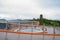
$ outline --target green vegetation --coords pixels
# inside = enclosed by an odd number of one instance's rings
[[[60,26],[60,21],[54,20],[50,20],[46,19],[42,18],[44,19],[38,19],[40,18],[37,19],[33,18],[34,21],[39,21],[40,23],[40,25],[52,26]]]

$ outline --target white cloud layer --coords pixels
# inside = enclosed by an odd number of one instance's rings
[[[60,20],[60,13],[59,9],[60,11],[59,3],[60,5],[59,1],[55,1],[54,3],[54,0],[48,1],[50,0],[43,1],[45,0],[0,0],[0,18],[5,18],[10,19],[8,18],[13,19],[18,18],[23,19],[27,19],[31,18],[29,19],[34,18],[39,18],[39,15],[42,14],[44,15],[44,18],[51,19]],[[58,5],[57,6],[57,4],[58,4]]]

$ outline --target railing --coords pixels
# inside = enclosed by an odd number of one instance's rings
[[[5,29],[0,29],[0,39],[3,39],[3,40],[60,40],[60,27],[56,27],[54,26],[54,27],[51,27],[51,29],[49,29],[50,27],[47,27],[44,25],[44,26],[34,27],[33,23],[32,23],[31,27],[22,27],[22,26],[20,26],[20,22],[19,21],[17,27],[13,27],[14,26],[14,24],[8,25],[8,22],[6,23],[6,26]],[[36,32],[33,32],[33,28],[41,28],[44,31],[41,33],[41,32],[37,32],[37,33]],[[21,29],[24,29],[24,28],[27,29],[27,28],[31,28],[32,29],[31,32],[22,32],[20,31]],[[46,32],[47,31],[47,33],[46,34],[44,29],[47,28]],[[16,29],[19,28],[19,30],[15,31]],[[2,24],[1,26],[3,26]],[[9,29],[8,27],[10,27]],[[1,34],[1,33],[3,33]],[[6,36],[4,37],[4,36]],[[42,28],[43,28],[43,29]],[[14,29],[14,30],[13,30]],[[52,32],[51,31],[52,31]],[[51,32],[51,33],[50,32]],[[2,35],[3,35],[3,36]],[[2,36],[2,37],[1,37]],[[12,37],[13,36],[13,37]]]

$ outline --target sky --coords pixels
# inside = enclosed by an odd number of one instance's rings
[[[8,19],[26,19],[39,18],[40,14],[43,14],[43,17],[47,19],[56,20],[60,20],[60,0],[0,0],[0,20],[1,18]]]

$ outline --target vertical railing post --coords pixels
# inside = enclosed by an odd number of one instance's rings
[[[33,20],[32,23],[31,32],[34,32],[33,31]],[[32,40],[32,33],[31,34],[31,40]]]
[[[44,40],[44,35],[45,29],[44,31],[45,24],[43,24],[43,40]]]
[[[19,32],[21,28],[20,25],[20,21],[19,24],[19,28],[18,32]],[[18,34],[18,36],[17,40],[19,40],[20,36],[20,34]]]
[[[6,23],[6,30],[8,29],[8,20]],[[5,39],[6,40],[7,40],[7,32],[6,32]]]
[[[53,40],[55,40],[55,25],[54,23],[53,31],[54,37],[53,35]]]

